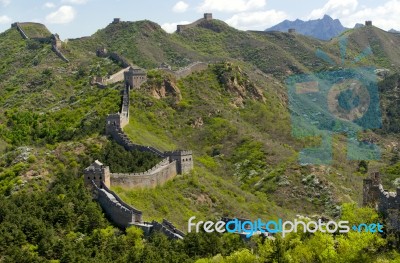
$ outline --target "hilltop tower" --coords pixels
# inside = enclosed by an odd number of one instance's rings
[[[372,26],[372,21],[368,20],[370,21],[365,21],[365,26]]]
[[[213,19],[212,14],[213,13],[204,13],[204,19],[207,21],[209,21]]]

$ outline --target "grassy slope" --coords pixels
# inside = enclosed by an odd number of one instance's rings
[[[46,27],[45,25],[37,23],[25,22],[27,23],[21,23],[19,24],[22,29],[27,35],[30,38],[43,38],[50,37],[51,33]]]

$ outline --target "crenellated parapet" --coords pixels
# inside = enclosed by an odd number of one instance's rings
[[[158,164],[147,171],[140,173],[111,173],[111,184],[115,186],[120,186],[126,188],[136,188],[155,187],[163,184],[171,179],[176,176],[177,173],[176,168],[177,166],[175,161],[170,162],[168,158],[166,158]]]
[[[108,188],[105,184],[101,183],[98,186],[93,180],[91,183],[92,191],[96,199],[100,204],[102,208],[106,214],[118,227],[125,228],[131,225],[136,222],[142,222],[142,213],[140,210],[136,209],[122,201],[115,193]]]

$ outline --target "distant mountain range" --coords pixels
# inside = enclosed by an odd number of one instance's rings
[[[339,19],[332,19],[329,15],[325,15],[322,19],[311,20],[305,21],[298,19],[294,20],[296,21],[285,20],[278,24],[265,30],[266,31],[273,31],[288,32],[289,29],[295,29],[297,33],[313,37],[319,39],[324,40],[328,40],[339,35],[343,32],[348,29],[342,25]],[[393,29],[391,29],[386,32],[400,34],[400,31]],[[364,24],[358,23],[353,28],[360,28],[364,26]]]
[[[387,32],[392,33],[400,33],[400,31],[393,29],[391,29]]]
[[[277,31],[286,32],[292,28],[296,30],[296,32],[304,35],[311,36],[315,38],[324,40],[328,40],[340,34],[348,28],[344,27],[338,19],[332,19],[329,15],[324,15],[323,19],[320,19],[305,21],[298,19],[294,21],[285,20],[282,22],[272,27],[265,30],[266,31]]]

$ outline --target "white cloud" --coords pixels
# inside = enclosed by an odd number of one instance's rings
[[[186,11],[189,6],[188,4],[183,1],[181,1],[177,2],[172,8],[173,12],[178,13],[182,13]]]
[[[233,15],[234,16],[224,21],[229,25],[238,29],[246,30],[250,29],[259,30],[263,30],[280,22],[289,17],[286,13],[282,11],[272,10],[268,10],[266,11],[246,12]]]
[[[0,17],[0,24],[6,24],[11,22],[11,18],[5,15],[1,16]]]
[[[46,16],[46,20],[48,23],[59,24],[65,24],[71,22],[75,18],[76,12],[74,8],[73,7],[64,5],[65,6],[61,6],[57,11],[53,12]]]
[[[321,8],[312,10],[308,18],[309,19],[315,19],[323,17],[326,14],[328,14],[336,18],[336,17],[349,16],[355,11],[358,5],[358,1],[356,0],[330,0]]]
[[[367,20],[372,20],[373,24],[378,27],[383,29],[388,30],[392,28],[400,30],[400,0],[390,0],[380,6],[373,8],[367,8],[365,7],[355,12],[349,17],[340,17],[340,21],[341,20],[345,26],[352,27],[357,23],[362,23]]]
[[[1,2],[3,6],[8,6],[11,2],[11,0],[0,0],[0,4]]]
[[[54,3],[50,2],[46,2],[43,6],[46,8],[54,8],[56,5]]]
[[[379,6],[372,8],[364,6],[359,6],[357,0],[329,0],[322,8],[313,10],[308,18],[309,19],[321,18],[325,13],[335,18],[340,19],[344,26],[351,28],[357,23],[363,23],[367,20],[372,20],[373,24],[374,25],[385,30],[388,30],[392,28],[400,30],[400,0],[388,0],[384,2]]]
[[[88,0],[62,0],[63,3],[76,4],[84,4],[88,2]]]
[[[192,22],[184,21],[180,21],[182,22],[165,23],[164,22],[161,26],[166,32],[171,33],[175,32],[177,28],[177,25],[182,25],[189,24]]]
[[[199,12],[208,12],[213,11],[228,12],[243,12],[257,9],[262,8],[266,5],[266,0],[203,0],[203,1],[197,8]]]

